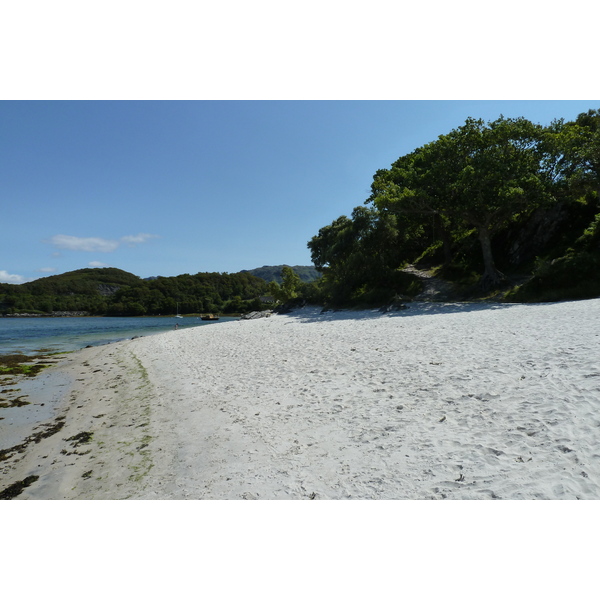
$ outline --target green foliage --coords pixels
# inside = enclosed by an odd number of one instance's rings
[[[22,285],[0,284],[0,311],[9,314],[21,312],[84,311],[93,314],[120,316],[165,315],[176,313],[178,303],[180,313],[225,312],[242,312],[249,304],[257,305],[258,297],[266,293],[267,285],[265,281],[246,273],[229,274],[209,273],[188,274],[175,277],[160,277],[145,281],[136,276],[118,269],[84,269],[41,279]]]
[[[308,244],[314,264],[323,273],[322,292],[335,304],[342,304],[360,294],[365,285],[370,288],[380,288],[393,296],[396,290],[395,273],[402,262],[400,253],[404,242],[409,239],[407,222],[388,212],[380,211],[375,208],[356,207],[353,211],[351,219],[345,216],[340,217],[330,225],[323,228]]]
[[[323,289],[323,279],[320,275],[318,279],[311,282],[302,284],[299,289],[299,297],[303,298],[308,304],[317,305],[323,305],[327,303],[327,297]]]
[[[477,229],[485,268],[484,281],[497,282],[501,277],[495,266],[490,238],[493,232],[524,210],[529,211],[552,198],[547,175],[542,168],[543,151],[539,143],[542,136],[542,128],[522,118],[512,119],[501,118],[487,124],[481,120],[467,119],[465,125],[397,160],[390,170],[380,170],[375,174],[370,201],[377,207],[399,213],[426,215],[439,215],[444,228],[452,227],[456,229],[466,225]]]
[[[281,285],[275,281],[271,281],[268,286],[269,294],[273,296],[278,301],[284,303],[298,297],[298,292],[301,287],[301,279],[291,267],[287,266],[283,266],[281,273],[281,277],[282,281]]]
[[[287,301],[297,297],[299,288],[301,283],[301,279],[292,268],[285,266],[282,269],[282,282],[281,289]]]
[[[586,228],[581,236],[575,242],[578,248],[586,250],[596,250],[600,249],[600,213],[595,215],[595,217],[591,224]]]
[[[325,298],[328,303],[338,306],[387,302],[397,294],[410,294],[415,287],[410,287],[408,279],[413,279],[398,269],[402,264],[402,249],[411,254],[415,249],[409,242],[411,233],[418,235],[422,231],[415,227],[413,222],[388,212],[374,208],[356,207],[352,213],[352,218],[342,216],[320,231],[308,244],[314,264],[324,275],[318,291],[321,298]]]
[[[398,159],[387,169],[378,169],[373,178],[370,197],[365,202],[373,208],[355,208],[350,218],[342,216],[320,230],[308,243],[314,264],[324,277],[313,294],[325,302],[342,305],[359,301],[376,302],[402,287],[391,275],[408,262],[430,267],[443,265],[439,272],[443,277],[472,288],[477,272],[483,275],[480,281],[482,289],[495,289],[508,283],[496,265],[522,278],[530,268],[537,268],[533,282],[518,293],[534,301],[540,295],[547,297],[556,280],[554,297],[589,297],[596,294],[600,273],[596,267],[596,255],[600,250],[600,110],[591,110],[569,123],[557,119],[545,128],[523,118],[511,119],[501,117],[490,123],[468,118],[464,125]],[[551,265],[552,277],[546,277],[545,267],[532,265],[536,254]]]
[[[284,302],[285,300],[280,284],[275,281],[271,281],[268,286],[268,293],[278,302]]]
[[[585,252],[575,253],[550,261],[538,260],[533,278],[527,283],[508,294],[507,300],[517,302],[542,302],[594,298],[600,296],[600,279],[597,275],[600,271],[600,251],[592,252]]]
[[[385,284],[373,285],[367,284],[360,288],[354,291],[349,300],[345,303],[347,306],[360,307],[380,306],[394,301],[396,297],[401,296],[413,297],[422,291],[422,284],[419,278],[412,274],[398,270],[388,276],[389,277]],[[338,304],[343,305],[339,300]]]

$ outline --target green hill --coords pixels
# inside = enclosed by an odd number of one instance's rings
[[[9,284],[0,284],[0,314],[31,313],[44,313],[82,311],[97,315],[159,315],[174,314],[178,307],[181,314],[206,312],[234,313],[263,308],[258,297],[267,293],[267,285],[265,281],[248,273],[227,274],[209,273],[186,274],[173,277],[159,277],[144,281],[134,274],[113,268],[83,269],[43,278],[19,285]]]

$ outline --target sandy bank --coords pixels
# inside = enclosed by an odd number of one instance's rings
[[[62,406],[63,428],[0,464],[0,489],[31,476],[40,477],[21,492],[19,498],[280,499],[535,499],[600,498],[600,300],[540,305],[412,304],[409,310],[384,315],[376,311],[325,313],[310,308],[288,315],[178,331],[85,350],[70,356],[61,366],[75,382]]]

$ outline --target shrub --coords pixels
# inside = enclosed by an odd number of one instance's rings
[[[600,296],[600,252],[584,252],[576,253],[572,252],[567,255],[551,261],[537,259],[533,278],[524,285],[507,295],[507,300],[519,302],[543,302],[592,298]]]

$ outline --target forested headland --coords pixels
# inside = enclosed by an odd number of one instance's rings
[[[259,296],[266,294],[268,285],[266,281],[245,273],[228,274],[212,273],[185,274],[173,277],[160,277],[144,280],[133,274],[114,268],[89,268],[44,278],[18,285],[0,284],[0,313],[6,314],[23,313],[48,313],[82,311],[92,315],[127,316],[160,315],[176,314],[177,308],[181,314],[210,312],[215,313],[237,313],[249,310],[260,310],[263,306]]]
[[[170,277],[154,277],[143,279],[131,273],[115,268],[86,268],[42,278],[22,284],[0,283],[0,315],[35,314],[85,313],[91,315],[122,316],[154,316],[159,315],[211,313],[236,314],[272,308],[272,298],[267,298],[274,290],[281,298],[278,281],[283,282],[282,274],[288,273],[287,279],[292,282],[290,296],[309,295],[306,289],[315,278],[320,276],[312,266],[299,266],[291,267],[283,266],[265,266],[255,270],[236,273],[208,273],[186,274]],[[283,293],[289,289],[289,282]]]
[[[491,297],[512,301],[548,301],[600,297],[600,110],[589,110],[570,122],[558,118],[546,127],[522,118],[499,118],[492,122],[469,118],[463,125],[397,159],[390,167],[379,169],[373,176],[370,196],[348,216],[342,216],[322,228],[308,243],[314,264],[323,275],[313,290],[314,298],[340,306],[385,303],[399,294],[413,296],[421,289],[418,279],[402,270],[411,263],[453,283],[464,299]]]

